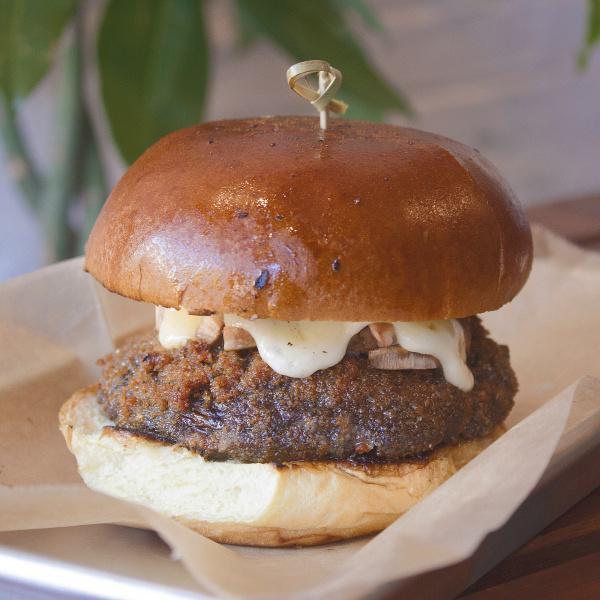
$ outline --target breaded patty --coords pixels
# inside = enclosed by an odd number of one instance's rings
[[[467,393],[446,382],[441,369],[389,371],[372,368],[365,354],[348,353],[339,364],[302,379],[287,377],[274,372],[260,357],[256,350],[224,351],[219,345],[211,348],[201,342],[190,341],[180,349],[166,350],[151,335],[132,338],[125,346],[101,360],[102,374],[98,390],[101,406],[117,427],[184,446],[211,460],[238,460],[244,462],[280,462],[340,459],[379,461],[395,461],[424,453],[442,444],[484,436],[505,419],[512,407],[518,383],[510,366],[508,349],[491,340],[478,319],[474,317],[465,321],[472,337],[467,360],[475,379],[475,387]]]

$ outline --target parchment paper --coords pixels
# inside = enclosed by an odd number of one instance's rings
[[[154,528],[200,584],[200,588],[220,596],[237,597],[351,598],[369,593],[383,585],[461,561],[471,555],[486,535],[504,524],[536,485],[549,463],[567,427],[570,442],[583,421],[586,441],[599,433],[596,426],[600,404],[600,255],[584,252],[544,230],[535,229],[535,264],[530,280],[516,300],[496,313],[484,315],[484,322],[498,341],[508,344],[520,384],[516,406],[509,419],[510,430],[471,463],[375,538],[317,548],[276,550],[237,548],[219,545],[146,508],[119,501],[88,490],[77,475],[76,465],[56,427],[59,406],[74,390],[96,379],[95,359],[111,350],[117,341],[152,322],[153,308],[108,294],[82,271],[81,258],[68,261],[11,281],[0,288],[0,531],[101,523],[119,523]]]

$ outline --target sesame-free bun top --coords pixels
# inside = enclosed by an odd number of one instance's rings
[[[438,135],[397,126],[334,119],[323,133],[315,117],[271,117],[206,123],[171,133],[152,146],[131,166],[113,190],[92,231],[86,249],[86,269],[108,289],[128,297],[199,314],[215,312],[289,320],[404,321],[461,317],[499,308],[514,297],[526,281],[531,266],[532,248],[530,227],[512,191],[491,164],[474,149]]]

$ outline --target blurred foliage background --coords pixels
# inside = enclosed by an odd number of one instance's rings
[[[14,178],[24,198],[42,222],[49,261],[59,260],[80,253],[88,233],[109,191],[98,136],[98,119],[107,123],[114,143],[126,163],[131,163],[152,143],[168,132],[201,120],[211,82],[211,41],[207,31],[205,0],[107,0],[99,22],[91,29],[85,25],[90,2],[74,0],[0,0],[0,94],[2,106],[1,133]],[[350,26],[348,17],[359,18],[363,25],[379,35],[386,36],[385,29],[372,9],[363,0],[235,0],[234,7],[238,29],[238,44],[241,51],[260,39],[269,41],[285,53],[292,62],[313,58],[328,60],[345,74],[340,97],[351,105],[347,117],[380,120],[393,113],[412,115],[411,104],[401,91],[391,86],[372,64]],[[56,115],[56,133],[51,166],[43,171],[33,160],[18,118],[20,106],[57,60],[61,64]],[[587,0],[587,21],[577,64],[584,69],[594,46],[600,41],[600,0]]]

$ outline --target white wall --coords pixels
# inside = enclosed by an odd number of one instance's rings
[[[378,66],[394,84],[407,91],[419,114],[413,126],[433,130],[480,148],[503,172],[526,205],[553,199],[600,192],[600,49],[585,74],[576,71],[575,58],[584,31],[585,0],[373,0],[369,3],[376,9],[389,34],[383,39],[355,24]],[[218,44],[214,60],[214,77],[207,118],[311,112],[303,102],[287,90],[284,73],[290,61],[267,44],[260,44],[242,57],[232,48],[235,32],[229,13],[229,3],[224,1],[210,3],[212,34]],[[0,279],[35,267],[43,259],[38,237],[31,218],[20,205],[4,168],[0,168],[0,197],[4,206],[0,223]],[[30,131],[35,131],[37,155],[42,158],[52,150],[52,81],[46,81],[27,104],[24,117]],[[118,168],[113,170],[112,178],[118,177]]]

